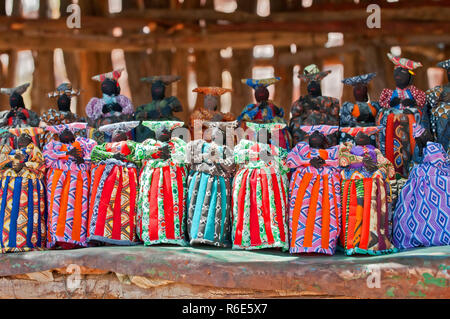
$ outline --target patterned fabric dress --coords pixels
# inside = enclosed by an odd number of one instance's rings
[[[26,148],[14,150],[8,145],[0,145],[0,218],[1,232],[0,241],[2,252],[15,252],[26,251],[45,247],[46,237],[46,210],[44,176],[45,169],[43,156],[40,150],[33,144],[29,144]],[[23,154],[25,165],[18,174],[12,168],[12,163],[18,161],[15,154]]]
[[[137,145],[136,149],[135,158],[143,161],[143,166],[139,180],[138,215],[137,225],[139,238],[143,241],[145,245],[150,245],[163,243],[185,245],[185,210],[187,169],[185,164],[186,158],[186,143],[181,139],[174,137],[167,143],[163,143],[153,139],[149,139],[142,143]],[[166,160],[159,158],[159,148],[168,144],[171,151],[171,157]]]
[[[350,143],[345,143],[340,145],[339,156],[339,165],[344,168],[341,173],[342,177],[342,222],[341,243],[347,255],[358,254],[366,254],[375,255],[393,252],[395,249],[390,241],[390,227],[391,213],[389,177],[394,176],[394,167],[373,145],[357,146]],[[363,158],[368,154],[379,168],[374,172],[370,172],[363,166]]]
[[[446,83],[448,84],[444,86],[438,86],[434,88],[427,91],[427,102],[431,109],[431,127],[432,131],[436,138],[437,142],[444,146],[444,150],[449,153],[450,137],[450,83]]]
[[[289,217],[290,243],[290,253],[321,253],[331,255],[335,252],[340,232],[341,206],[340,170],[338,166],[338,145],[327,149],[312,149],[307,142],[301,142],[289,153],[287,163],[290,168],[296,169],[290,182]],[[322,168],[317,169],[310,165],[310,159],[319,156],[326,161]]]
[[[372,101],[367,102],[344,102],[341,107],[340,112],[340,125],[343,127],[366,127],[375,125],[375,120],[379,110],[380,106],[378,102]],[[342,143],[349,142],[353,142],[353,136],[350,135],[343,132],[341,132],[339,142]],[[377,142],[376,135],[370,135],[372,145],[376,146]]]
[[[244,122],[252,122],[252,121],[264,123],[286,123],[284,116],[284,109],[277,107],[272,101],[268,101],[264,104],[251,104],[247,105],[237,119],[237,120],[245,130],[247,128]],[[279,141],[278,146],[283,148],[286,150],[290,150],[291,138],[288,129],[284,128],[279,135]]]
[[[396,172],[402,177],[407,178],[408,174],[408,169],[415,147],[415,141],[412,135],[413,123],[420,123],[424,107],[426,100],[426,96],[424,92],[411,85],[403,90],[398,88],[396,90],[384,89],[380,96],[379,102],[382,108],[377,117],[377,126],[384,126],[380,133],[380,150],[394,166]],[[412,108],[406,107],[401,104],[394,107],[390,107],[390,101],[396,97],[402,99],[414,99],[417,104],[417,108]],[[405,114],[404,109],[408,109],[414,114]]]
[[[167,97],[161,100],[154,100],[147,104],[140,106],[136,109],[135,116],[135,120],[141,121],[152,120],[156,120],[161,121],[165,120],[170,121],[179,121],[178,117],[175,117],[173,113],[178,111],[182,109],[181,103],[176,97],[172,96],[173,97]],[[136,141],[142,142],[149,138],[153,137],[151,130],[145,126],[141,125],[136,128]]]
[[[408,180],[401,192],[395,209],[393,221],[393,239],[395,246],[401,249],[406,249],[416,247],[421,247],[450,245],[450,164],[448,155],[445,152],[441,144],[429,142],[424,150],[424,156],[423,163],[415,166],[411,172]]]
[[[78,246],[86,246],[88,219],[90,174],[91,162],[90,157],[92,150],[95,146],[96,142],[90,139],[78,137],[73,144],[65,144],[58,141],[52,141],[45,146],[43,151],[47,169],[47,195],[49,216],[48,217],[48,248],[58,246],[65,248],[70,248]],[[77,164],[72,156],[69,156],[65,153],[73,148],[81,150],[83,158],[85,162],[81,164]]]
[[[86,107],[86,113],[88,117],[88,124],[95,129],[97,129],[101,126],[120,122],[131,121],[133,118],[134,107],[130,99],[124,95],[110,96],[104,94],[102,98],[92,98],[88,103]],[[109,142],[112,138],[107,134],[100,134],[97,130],[93,130],[90,134],[91,137],[99,143]],[[111,110],[107,113],[103,113],[103,107],[113,103],[118,103],[122,108],[122,112]],[[132,138],[131,132],[129,137]]]
[[[10,112],[8,109],[8,111],[0,112],[0,128],[7,129],[17,128],[38,127],[40,122],[39,116],[33,111],[29,110],[25,108],[19,108],[16,112],[16,116],[11,117],[7,117]],[[3,137],[0,141],[1,144],[9,144],[13,148],[17,148],[17,137],[10,136],[8,137]],[[39,141],[33,139],[36,145],[39,145]],[[23,118],[19,118],[19,114],[23,114]]]
[[[123,142],[107,143],[95,146],[91,154],[92,165],[91,178],[91,189],[89,209],[88,228],[88,242],[98,242],[117,245],[130,245],[137,244],[136,221],[136,209],[138,185],[138,167],[134,160],[135,150],[137,143],[132,141],[121,141]],[[112,157],[118,153],[125,155],[126,161],[119,160]]]
[[[43,123],[48,126],[52,126],[77,122],[82,122],[85,120],[79,117],[76,113],[61,111],[54,109],[50,109],[42,115],[40,119],[42,124]],[[51,131],[46,131],[41,138],[41,145],[44,146],[52,140],[59,140],[58,134],[50,132]],[[82,137],[86,137],[86,133],[87,132],[83,131],[76,132],[76,136]]]
[[[297,101],[295,101],[291,108],[291,115],[292,115],[289,126],[295,144],[304,140],[306,134],[301,130],[301,126],[316,125],[339,125],[339,101],[334,98],[326,96],[320,96],[314,97],[310,95],[300,97]]]
[[[288,182],[287,177],[288,169],[285,162],[287,153],[285,149],[275,146],[242,139],[234,149],[235,163],[241,165],[233,180],[232,201],[232,241],[233,249],[243,249],[280,248],[288,250],[286,215],[287,191]],[[266,159],[261,154],[268,154],[272,158]]]
[[[205,244],[223,247],[227,247],[231,246],[231,186],[234,169],[233,151],[229,148],[225,146],[220,146],[214,143],[208,143],[203,140],[196,140],[189,143],[187,148],[188,160],[191,165],[187,186],[188,190],[186,205],[188,213],[187,225],[189,238],[191,245],[198,244]]]

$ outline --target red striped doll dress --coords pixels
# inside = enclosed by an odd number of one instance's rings
[[[338,164],[338,145],[325,149],[312,149],[307,142],[299,142],[288,155],[287,162],[288,167],[295,170],[291,178],[289,190],[290,194],[289,201],[289,223],[290,253],[319,253],[333,255],[337,246],[340,229],[341,208],[340,185],[340,170]],[[332,127],[323,125],[317,126],[301,127],[308,135],[318,129],[325,135],[331,134],[337,130],[338,126]],[[318,169],[310,165],[310,159],[319,156],[325,160],[325,165]]]
[[[186,231],[185,206],[187,191],[186,142],[177,137],[172,137],[169,142],[161,142],[150,138],[136,146],[135,159],[143,162],[143,166],[139,180],[138,215],[137,225],[139,238],[147,245],[162,244],[162,243],[183,245],[187,244],[185,237]],[[154,131],[161,125],[167,126],[171,130],[183,126],[184,122],[170,121],[144,121],[143,125]],[[171,156],[167,159],[160,158],[160,148],[166,145],[169,146]]]
[[[58,247],[65,248],[86,247],[89,198],[90,176],[90,169],[91,163],[90,156],[96,142],[90,139],[79,137],[71,144],[66,144],[54,140],[46,144],[43,151],[46,165],[48,169],[46,176],[47,186],[48,214],[48,248]],[[55,133],[61,133],[66,128],[74,131],[86,128],[87,123],[71,123],[46,128]],[[72,156],[69,156],[65,153],[73,148],[77,148],[81,150],[83,158],[85,162],[81,164],[77,164]]]

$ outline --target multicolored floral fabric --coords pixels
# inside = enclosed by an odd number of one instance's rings
[[[51,109],[41,115],[40,122],[46,126],[55,126],[64,124],[68,124],[76,122],[82,122],[85,120],[76,114],[71,112],[60,111],[55,109]],[[48,143],[52,140],[59,139],[58,134],[52,132],[46,131],[41,137],[41,145],[43,146]],[[79,137],[86,137],[86,131],[79,131],[74,134]]]
[[[139,106],[136,110],[135,115],[135,119],[139,121],[156,120],[181,121],[173,114],[182,111],[182,106],[180,101],[176,97],[172,96],[171,97],[167,97],[161,100],[154,100],[145,105]],[[142,142],[151,137],[154,137],[150,129],[140,124],[136,129],[136,141]]]
[[[338,166],[338,145],[327,149],[314,149],[304,142],[300,142],[288,155],[287,163],[288,167],[295,170],[290,181],[289,214],[289,223],[290,253],[319,253],[333,255],[335,252],[341,228],[340,222],[341,218],[340,175],[340,170]],[[310,165],[310,160],[318,156],[325,160],[325,165],[318,169]]]
[[[186,181],[187,177],[186,158],[186,142],[174,136],[168,143],[150,139],[141,144],[137,144],[135,159],[143,161],[143,168],[139,180],[138,213],[138,218],[137,222],[138,230],[138,236],[145,245],[150,245],[163,243],[183,245],[186,245],[185,232],[185,227]],[[165,146],[169,147],[171,156],[167,159],[160,158],[160,149]]]
[[[46,178],[47,184],[47,196],[49,216],[48,217],[48,248],[57,247],[67,248],[82,247],[86,247],[89,197],[91,158],[91,153],[96,144],[93,140],[78,137],[73,144],[66,144],[56,141],[52,141],[45,146],[43,151],[47,170]],[[66,153],[74,148],[78,149],[81,153],[85,163],[77,164],[74,158]]]
[[[295,144],[305,140],[306,134],[301,130],[301,126],[322,125],[339,126],[339,101],[335,98],[324,96],[320,96],[314,97],[310,95],[300,97],[297,101],[295,101],[291,108],[291,115],[292,115],[289,126]]]
[[[209,143],[203,140],[195,140],[187,144],[187,162],[191,164],[187,185],[188,190],[186,203],[187,213],[187,224],[189,240],[191,245],[200,244],[214,245],[220,247],[227,247],[231,246],[231,186],[235,165],[234,164],[233,151],[226,146],[220,146],[214,143]]]
[[[413,125],[416,121],[413,114],[405,114],[403,111],[393,108],[382,109],[378,115],[377,121],[377,125],[382,127],[379,137],[380,150],[393,165],[398,175],[405,178],[408,176],[409,168],[415,148],[415,140],[413,136]]]
[[[344,168],[341,173],[342,177],[342,229],[340,241],[347,255],[358,254],[364,254],[377,255],[396,251],[390,241],[390,221],[392,216],[389,178],[393,177],[395,172],[392,164],[373,145],[357,146],[350,143],[345,143],[340,145],[339,154],[339,165]],[[368,171],[363,164],[363,156],[370,156],[377,165],[378,169],[373,172]]]
[[[424,156],[423,163],[414,167],[410,174],[408,181],[402,189],[395,209],[393,221],[393,239],[395,246],[401,249],[405,249],[419,247],[450,245],[450,194],[448,190],[450,189],[450,161],[441,144],[429,142],[424,150]]]
[[[268,101],[264,104],[260,103],[252,104],[247,105],[237,119],[243,129],[246,129],[247,125],[247,122],[272,123],[277,123],[286,124],[284,117],[284,109],[277,107],[272,101]],[[291,138],[288,129],[284,128],[279,136],[279,140],[277,145],[287,150],[290,150]]]
[[[46,218],[47,214],[45,198],[45,185],[43,180],[45,167],[42,152],[33,144],[29,144],[26,148],[13,150],[9,145],[4,144],[0,146],[0,225],[1,229],[0,238],[1,250],[3,253],[8,252],[20,252],[44,248],[46,240]],[[14,163],[24,163],[24,167],[19,171],[16,170]]]
[[[427,96],[427,101],[430,108],[431,114],[431,129],[435,137],[437,142],[441,144],[447,152],[449,151],[450,141],[450,84],[448,83],[443,86],[438,86],[426,92]]]
[[[275,146],[242,139],[234,150],[235,163],[241,166],[233,179],[232,202],[232,249],[243,249],[280,248],[284,250],[288,249],[287,235],[288,231],[286,221],[287,191],[288,183],[287,174],[289,170],[286,164],[286,150]]]
[[[133,162],[137,143],[132,141],[121,141],[123,142],[109,143],[95,146],[91,155],[92,162],[91,183],[90,190],[91,188],[88,223],[88,237],[87,241],[91,243],[104,243],[116,245],[134,245],[138,243],[136,229],[136,212],[138,181],[138,166]],[[124,155],[124,159],[115,159],[116,154]]]

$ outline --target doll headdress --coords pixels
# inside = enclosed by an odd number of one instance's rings
[[[413,126],[413,137],[416,138],[420,137],[425,131],[425,127],[424,129],[420,124],[416,123],[414,123]]]
[[[73,89],[72,84],[67,82],[65,82],[58,86],[55,91],[48,93],[48,97],[51,98],[55,98],[65,94],[66,95],[70,97],[80,95],[80,90]]]
[[[198,87],[192,90],[195,92],[206,95],[220,96],[224,94],[232,91],[231,89],[219,87]]]
[[[260,131],[261,130],[276,131],[281,130],[286,127],[286,124],[284,123],[263,123],[251,122],[247,122],[246,124],[248,128],[249,128],[256,132],[256,133]]]
[[[260,79],[252,79],[250,78],[241,80],[242,83],[247,85],[256,90],[257,88],[262,87],[267,87],[281,80],[281,78],[279,77],[270,77],[272,78]]]
[[[450,59],[447,59],[447,60],[439,62],[437,65],[438,67],[448,70],[450,70]]]
[[[372,126],[370,127],[341,127],[340,130],[342,132],[350,135],[354,137],[360,132],[370,136],[379,132],[381,128],[377,126]]]
[[[139,121],[131,121],[127,122],[122,122],[105,125],[101,126],[98,131],[110,133],[111,134],[126,133],[132,130],[138,126],[139,125]]]
[[[26,83],[24,84],[23,84],[14,88],[0,88],[0,93],[8,95],[12,95],[15,93],[21,95],[26,92],[26,91],[30,85],[30,83]]]
[[[300,129],[307,134],[310,135],[315,131],[318,131],[324,135],[329,135],[334,133],[338,131],[339,127],[338,126],[320,125],[314,125],[310,126],[301,126]]]
[[[162,127],[165,127],[171,131],[172,131],[177,128],[181,127],[185,124],[183,122],[177,121],[143,121],[142,124],[150,129],[150,130],[155,131],[156,131]]]
[[[86,129],[87,127],[87,123],[77,122],[73,122],[75,123],[66,124],[62,124],[54,126],[48,126],[44,129],[53,133],[60,134],[67,129],[74,133],[80,130]]]
[[[386,53],[388,57],[395,66],[397,69],[397,67],[401,67],[407,69],[410,73],[414,75],[414,72],[411,71],[419,67],[422,67],[422,63],[414,61],[409,59],[396,56],[390,53]]]
[[[141,82],[146,82],[152,84],[153,84],[157,82],[161,82],[165,85],[168,85],[175,82],[180,80],[181,78],[180,76],[172,75],[159,75],[157,76],[153,76],[145,77],[141,78]]]
[[[110,72],[97,75],[93,76],[92,79],[93,80],[97,81],[102,82],[107,79],[115,80],[117,81],[120,77],[122,73],[124,70],[124,68],[121,68]]]
[[[343,79],[342,82],[343,83],[347,85],[350,85],[355,86],[359,84],[368,84],[376,75],[376,73],[369,73],[367,74],[359,75]]]
[[[299,78],[304,81],[310,83],[308,82],[314,81],[319,82],[329,74],[332,72],[330,70],[324,71],[320,71],[316,64],[312,64],[307,66],[303,69],[303,74],[299,74],[298,77]]]

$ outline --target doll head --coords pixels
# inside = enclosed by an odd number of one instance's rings
[[[152,99],[158,101],[156,100],[161,100],[165,98],[165,84],[161,81],[157,81],[153,83],[151,87],[151,91]]]
[[[30,135],[26,133],[23,133],[19,136],[18,141],[18,146],[20,149],[25,148],[30,144],[34,142],[33,141]]]
[[[207,94],[204,98],[204,108],[207,108],[205,109],[216,111],[218,107],[218,96]]]
[[[394,71],[394,80],[398,88],[403,89],[410,85],[412,83],[413,77],[411,73],[410,73],[408,69],[401,67],[397,67]]]
[[[70,144],[74,142],[75,142],[75,137],[72,131],[71,131],[67,128],[60,133],[59,137],[61,142],[65,144]]]
[[[307,88],[308,94],[314,97],[321,96],[322,94],[321,89],[320,82],[316,81],[310,81],[307,86]]]
[[[120,86],[119,86],[117,81],[112,79],[106,79],[102,82],[101,87],[101,89],[102,93],[103,93],[110,96],[114,96],[120,94]]]
[[[367,102],[368,100],[368,90],[367,85],[363,84],[358,84],[353,87],[353,91],[355,99],[358,102]]]
[[[260,103],[269,99],[269,92],[267,88],[267,87],[262,86],[255,88],[255,92],[254,95],[257,102]]]
[[[429,130],[424,128],[419,125],[415,124],[413,127],[413,135],[415,139],[419,152],[419,156],[423,156],[423,150],[427,145],[428,141],[432,142],[434,140],[432,135],[430,131]]]
[[[157,128],[155,132],[156,139],[159,141],[164,142],[168,142],[170,139],[171,138],[170,129],[165,126],[160,126],[162,127]]]
[[[361,131],[359,132],[358,132],[354,139],[356,145],[362,146],[371,144],[371,141],[369,135]]]
[[[316,129],[309,137],[309,143],[310,147],[317,149],[324,149],[328,148],[329,144],[329,142],[327,138],[324,134],[317,130]]]
[[[58,97],[57,103],[59,111],[68,112],[70,111],[71,101],[71,99],[68,95],[64,94],[63,94]]]
[[[12,109],[25,108],[24,102],[22,97],[19,93],[15,92],[11,94],[9,101],[10,101],[10,105]]]

